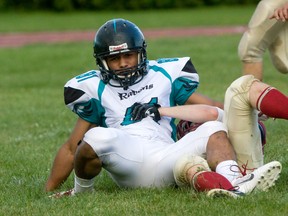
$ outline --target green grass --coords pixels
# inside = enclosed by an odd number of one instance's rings
[[[68,79],[87,70],[95,68],[90,41],[73,43],[47,45],[43,44],[31,45],[18,48],[0,48],[1,69],[0,94],[1,107],[0,120],[1,149],[0,154],[0,215],[110,215],[231,215],[235,216],[250,215],[276,215],[283,216],[288,214],[288,172],[287,121],[281,120],[268,120],[266,124],[268,135],[268,143],[265,150],[265,161],[278,160],[282,162],[283,168],[281,177],[277,183],[276,187],[270,189],[269,193],[255,193],[240,200],[219,199],[213,200],[208,198],[203,194],[196,194],[191,191],[169,188],[160,190],[156,189],[147,189],[127,190],[119,189],[108,177],[104,171],[96,180],[95,193],[91,194],[81,194],[75,197],[56,200],[49,199],[43,189],[50,170],[51,164],[58,149],[68,136],[77,117],[63,105],[63,86]],[[223,100],[224,92],[231,81],[238,77],[242,73],[236,50],[241,35],[234,36],[200,37],[148,40],[148,53],[150,59],[162,57],[191,56],[194,64],[200,75],[201,83],[199,91],[218,100]],[[270,63],[268,55],[265,55],[265,80],[288,94],[287,83],[287,77],[276,72]],[[60,190],[70,189],[73,185],[72,174]],[[29,23],[26,30],[32,30],[33,24]],[[198,14],[201,21],[205,15]],[[233,10],[226,13],[233,14]],[[71,13],[72,17],[78,16]],[[80,24],[75,29],[81,28]]]
[[[216,7],[181,10],[175,10],[139,11],[123,12],[119,11],[95,12],[97,11],[89,12],[59,13],[45,12],[35,12],[31,13],[17,12],[13,13],[5,12],[0,12],[0,32],[4,32],[39,31],[45,31],[58,30],[62,31],[69,30],[94,30],[104,23],[106,21],[113,18],[124,18],[136,23],[142,28],[175,27],[195,26],[226,25],[246,25],[255,8],[253,6],[237,7]]]

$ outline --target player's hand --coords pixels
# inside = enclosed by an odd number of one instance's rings
[[[273,14],[269,17],[271,19],[276,18],[274,19],[279,20],[283,21],[283,22],[288,20],[288,3],[286,3],[286,4],[279,8],[275,9]]]
[[[136,121],[140,121],[144,118],[148,116],[152,117],[154,121],[158,122],[161,118],[160,114],[158,110],[159,107],[162,107],[158,104],[152,103],[153,104],[146,103],[140,104],[142,103],[134,103],[132,107],[132,115],[131,113],[132,120]]]

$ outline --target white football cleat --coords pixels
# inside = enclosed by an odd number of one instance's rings
[[[67,191],[64,191],[53,194],[48,197],[51,198],[57,198],[55,199],[59,198],[71,196],[74,196],[75,195],[75,191],[74,188]]]
[[[276,181],[279,177],[280,172],[281,174],[282,167],[281,163],[277,161],[273,161],[271,162],[266,164],[256,169],[251,173],[239,178],[235,179],[232,183],[233,187],[234,187],[239,191],[245,194],[247,194],[251,193],[254,189],[260,191],[266,191],[275,184]]]
[[[208,190],[207,196],[210,197],[228,197],[237,199],[249,194],[253,191],[267,191],[270,187],[274,186],[276,181],[279,177],[279,175],[281,172],[282,166],[280,162],[276,161],[272,161],[272,162],[266,164],[258,168],[251,173],[239,178],[235,179],[232,183],[233,187],[235,187],[230,190],[221,189],[213,189],[209,191]]]
[[[176,184],[180,187],[191,187],[192,185],[192,179],[187,179],[188,172],[190,169],[194,167],[197,171],[195,172],[206,171],[211,171],[207,162],[205,159],[199,156],[193,156],[186,154],[188,155],[184,155],[179,159],[178,159],[173,169],[173,173]]]

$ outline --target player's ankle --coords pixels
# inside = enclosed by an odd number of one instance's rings
[[[75,193],[86,192],[92,192],[93,190],[94,183],[95,181],[95,177],[91,179],[84,179],[79,177],[75,175],[74,180],[75,178],[74,183],[74,187]]]

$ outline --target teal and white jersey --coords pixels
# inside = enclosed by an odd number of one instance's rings
[[[102,81],[100,71],[96,70],[89,71],[85,73],[75,77],[67,82],[64,89],[65,104],[82,119],[102,127],[122,128],[131,130],[131,134],[136,133],[142,134],[149,133],[149,121],[145,121],[145,126],[131,120],[131,107],[135,102],[144,103],[154,102],[159,104],[163,107],[166,107],[184,104],[189,97],[197,89],[199,82],[199,77],[189,57],[182,58],[169,58],[149,61],[148,74],[138,83],[131,86],[126,90],[106,84]],[[161,131],[165,136],[169,135],[170,139],[175,137],[175,130],[174,119],[166,117],[162,117],[158,124],[155,122],[151,124],[155,128],[155,124],[161,126]],[[132,133],[134,127],[138,128]],[[138,130],[141,126],[141,131]],[[140,132],[135,132],[137,130]]]

